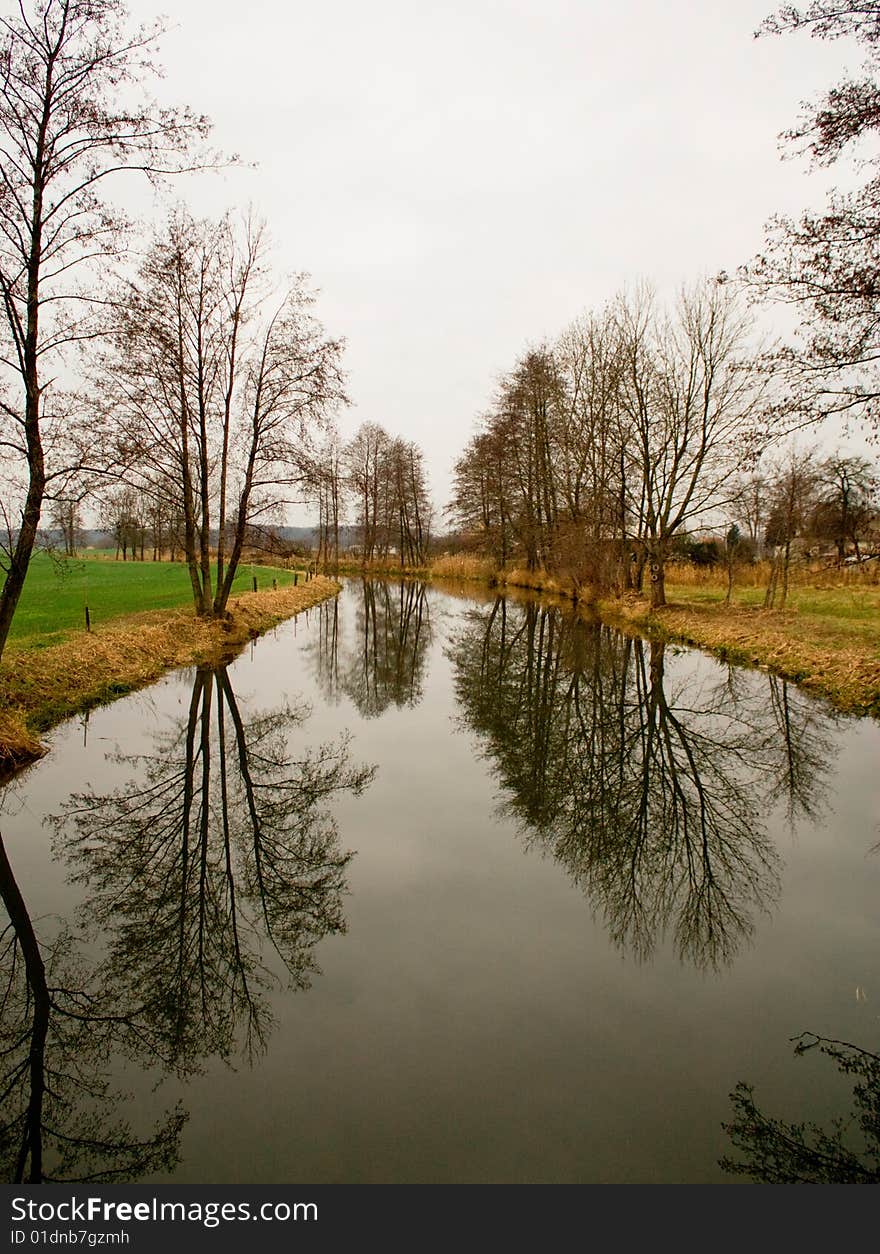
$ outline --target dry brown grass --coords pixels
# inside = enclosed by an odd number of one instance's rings
[[[430,564],[430,573],[432,577],[451,580],[460,579],[490,581],[495,573],[494,563],[488,558],[466,554],[448,554],[437,558]]]
[[[860,566],[844,567],[809,565],[796,561],[790,567],[789,580],[791,588],[828,588],[876,587],[880,582],[880,561],[869,561]],[[678,585],[725,590],[727,581],[726,571],[723,566],[699,566],[689,563],[670,563],[666,569],[666,582]],[[770,578],[771,564],[768,560],[735,567],[734,583],[737,588],[766,588]]]
[[[475,580],[489,583],[494,580],[495,568],[491,559],[467,554],[449,554],[434,559],[426,566],[401,566],[397,558],[375,559],[368,562],[348,559],[340,561],[335,569],[341,574],[381,578],[401,578],[423,580]]]
[[[666,566],[665,576],[667,581],[680,585],[723,590],[726,588],[726,570],[720,566],[697,566],[690,563],[671,563]],[[735,567],[735,587],[766,587],[770,572],[770,562],[761,562]],[[795,573],[792,569],[792,579]]]
[[[35,760],[43,755],[45,749],[37,737],[30,732],[20,717],[16,713],[3,710],[0,714],[0,781],[4,780],[23,764]]]
[[[590,602],[594,599],[593,588],[563,571],[554,574],[541,569],[531,571],[525,568],[514,567],[498,573],[497,580],[499,585],[507,588],[535,590],[554,596]]]
[[[175,667],[218,661],[233,654],[247,641],[288,618],[338,593],[340,585],[327,578],[319,577],[299,586],[246,594],[229,600],[230,619],[219,623],[197,618],[191,609],[149,612],[113,621],[91,633],[80,632],[61,643],[42,649],[19,650],[9,647],[0,666],[0,771],[7,773],[44,752],[35,736],[68,716],[148,684]]]

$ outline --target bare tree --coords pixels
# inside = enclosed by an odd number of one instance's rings
[[[514,539],[512,531],[511,498],[512,487],[505,455],[503,432],[493,417],[486,417],[485,428],[471,438],[454,466],[453,495],[448,514],[470,544],[492,556],[498,568],[503,568],[513,552]]]
[[[629,465],[625,447],[627,434],[621,423],[622,341],[612,310],[586,315],[569,326],[554,347],[557,375],[552,432],[553,459],[556,466],[560,506],[556,529],[556,564],[564,568],[579,590],[584,580],[597,590],[606,589],[615,580],[626,585],[631,568],[630,545],[632,527],[638,527],[638,514],[631,509],[627,494]]]
[[[748,355],[752,322],[737,297],[718,281],[683,291],[672,314],[661,311],[647,288],[571,325],[555,344],[527,353],[501,382],[493,406],[456,465],[452,519],[502,564],[509,558],[523,559],[529,571],[544,569],[562,575],[580,597],[586,589],[639,586],[646,560],[651,563],[652,605],[665,605],[664,569],[674,539],[711,511],[730,503],[736,494],[733,476],[766,437],[763,401],[767,380],[755,371]]]
[[[742,537],[739,529],[736,524],[732,524],[726,531],[724,539],[724,560],[726,575],[726,587],[724,604],[729,606],[732,601],[732,597],[736,564],[738,556],[742,546]]]
[[[357,520],[361,536],[361,560],[366,564],[378,555],[380,518],[380,500],[383,488],[383,476],[381,468],[387,446],[390,441],[389,435],[379,424],[369,422],[362,424],[346,448],[345,458],[348,469],[348,484],[354,496]]]
[[[361,537],[361,555],[364,566],[376,559],[387,561],[394,551],[402,567],[418,567],[426,563],[432,515],[428,485],[422,452],[415,443],[392,437],[377,423],[364,423],[346,448],[344,458],[347,468],[347,486],[352,495]]]
[[[478,530],[498,550],[502,565],[509,555],[523,559],[528,570],[551,567],[557,554],[562,493],[552,431],[562,383],[552,348],[544,344],[525,353],[499,382],[493,405],[483,422],[483,430],[470,443],[456,469],[456,490],[453,514],[459,525]]]
[[[337,430],[333,426],[318,450],[313,463],[307,473],[309,493],[318,512],[318,532],[317,561],[326,571],[331,567],[338,568],[339,559],[340,525],[346,509],[346,486],[343,465],[343,451]]]
[[[344,397],[340,364],[342,341],[327,338],[309,309],[314,299],[301,274],[281,297],[265,289],[266,249],[263,228],[249,220],[237,229],[227,217],[216,223],[195,220],[180,210],[150,249],[137,281],[127,284],[119,299],[113,351],[103,362],[101,393],[109,397],[120,454],[132,467],[127,478],[146,495],[179,502],[183,520],[183,546],[198,614],[223,617],[250,526],[275,515],[283,504],[305,490],[315,459],[315,441]],[[212,569],[212,536],[217,533],[216,577]]]
[[[24,467],[20,516],[12,527],[0,604],[0,650],[2,654],[36,540],[44,496],[53,479],[70,474],[70,453],[64,446],[69,416],[50,403],[46,364],[65,347],[83,342],[96,334],[93,278],[102,260],[118,251],[123,217],[102,198],[105,182],[128,170],[159,178],[205,162],[190,155],[208,131],[207,120],[189,112],[133,101],[131,89],[158,72],[154,51],[161,25],[130,30],[121,0],[37,0],[29,6],[19,0],[17,14],[1,18],[0,89],[0,280],[6,335],[1,358],[7,377],[0,398],[2,451]],[[75,449],[74,463],[88,465],[88,450]],[[47,454],[57,441],[59,465],[47,462]]]
[[[423,566],[426,562],[431,520],[431,509],[422,453],[416,444],[397,438],[389,446],[384,467],[386,488],[384,494],[386,510],[385,527],[386,545],[395,544],[401,566],[408,568]]]
[[[139,541],[146,526],[144,504],[139,494],[133,487],[121,485],[104,494],[100,517],[102,525],[112,535],[115,545],[115,556],[118,561],[121,555],[122,561],[132,560],[136,560]]]
[[[866,144],[860,143],[860,169],[869,175],[855,192],[832,191],[824,210],[804,212],[798,219],[780,215],[770,221],[766,248],[742,273],[761,297],[791,306],[801,318],[796,336],[768,362],[777,375],[783,377],[803,423],[832,413],[859,416],[876,430],[880,416],[880,396],[876,367],[880,350],[880,277],[880,177],[877,154],[865,156]],[[830,167],[862,140],[875,141],[880,130],[880,3],[876,0],[812,0],[804,10],[788,3],[763,23],[758,35],[805,32],[816,38],[856,40],[867,58],[860,73],[850,74],[806,106],[798,123],[781,137],[789,149],[804,153],[813,167]]]
[[[811,450],[801,451],[792,449],[773,475],[770,486],[770,505],[765,535],[766,543],[773,548],[773,560],[764,602],[764,608],[784,608],[788,595],[790,571],[795,542],[804,532],[814,504],[817,475],[815,456]]]
[[[82,515],[80,502],[74,499],[66,499],[56,498],[51,505],[50,520],[53,527],[59,531],[62,546],[65,557],[76,557],[78,548],[81,540]]]
[[[861,558],[860,540],[864,538],[876,509],[880,483],[871,462],[860,456],[845,456],[835,453],[822,460],[818,468],[816,508],[812,522],[812,531],[819,537],[831,539],[836,547],[838,564],[846,557],[848,544],[852,544],[856,558]]]
[[[733,493],[732,476],[757,437],[763,397],[760,382],[747,361],[752,322],[735,295],[723,283],[712,281],[681,293],[673,316],[658,315],[651,294],[643,290],[632,299],[621,298],[618,308],[626,361],[620,402],[631,428],[628,451],[631,467],[627,492],[631,509],[638,512],[651,574],[651,603],[654,608],[665,606],[665,565],[673,537],[712,510],[730,502]]]
[[[758,471],[738,476],[735,487],[735,510],[738,522],[742,523],[748,537],[760,557],[762,552],[768,505],[768,487],[766,477]]]

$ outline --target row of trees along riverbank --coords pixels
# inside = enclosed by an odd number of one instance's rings
[[[528,570],[566,571],[574,583],[601,589],[639,585],[646,565],[650,572],[652,605],[664,605],[666,568],[672,546],[681,533],[712,523],[724,531],[747,513],[748,481],[778,439],[833,416],[862,423],[874,438],[878,430],[877,357],[880,183],[874,150],[863,144],[880,132],[880,4],[814,0],[803,10],[787,4],[761,24],[758,36],[803,35],[858,45],[866,62],[807,105],[782,142],[818,166],[831,167],[859,146],[858,185],[829,193],[825,208],[769,221],[763,251],[735,275],[683,291],[674,309],[664,311],[645,288],[629,293],[573,324],[556,342],[526,352],[502,379],[490,409],[456,465],[453,520],[498,565],[521,561]],[[783,596],[809,477],[794,458],[774,468],[776,521],[764,530],[777,555],[771,601]],[[755,341],[747,299],[784,306],[797,323],[787,342],[763,346]],[[851,489],[856,511],[836,524],[838,557],[860,541],[849,526],[870,495],[865,482],[867,467],[850,461],[834,509]]]
[[[0,285],[3,340],[0,397],[0,521],[6,534],[0,544],[0,657],[6,644],[34,552],[47,525],[59,529],[69,550],[81,502],[113,498],[121,483],[139,511],[150,513],[158,551],[174,537],[187,563],[195,610],[200,617],[222,619],[250,530],[271,520],[323,479],[322,451],[345,397],[341,339],[328,335],[313,312],[314,296],[307,275],[276,278],[266,228],[253,213],[199,220],[181,203],[146,238],[112,199],[125,175],[167,188],[182,176],[227,166],[238,160],[209,149],[210,121],[187,107],[167,107],[148,96],[148,83],[162,73],[156,54],[162,24],[134,27],[121,0],[26,0],[0,20]]]
[[[769,453],[795,415],[785,412],[771,375],[754,353],[753,321],[742,297],[722,282],[712,280],[681,294],[673,310],[661,309],[651,292],[644,288],[576,321],[553,343],[528,351],[500,381],[492,406],[455,465],[452,513],[463,546],[490,557],[500,570],[518,564],[527,572],[548,571],[579,595],[600,595],[612,588],[639,589],[648,573],[653,608],[665,605],[667,564],[693,550],[692,532],[714,527],[723,539],[712,551],[732,573],[735,560],[771,554],[772,601],[784,603],[793,553],[814,555],[830,543],[841,561],[853,543],[857,556],[877,542],[877,474],[869,458],[799,452]]]
[[[302,527],[298,538],[291,537],[291,529],[273,523],[271,511],[251,510],[243,528],[239,528],[240,512],[225,520],[225,534],[216,526],[203,528],[210,554],[217,557],[239,544],[238,555],[254,560],[305,559],[316,569],[338,569],[341,563],[359,567],[393,564],[402,570],[423,569],[429,560],[434,514],[423,453],[416,443],[394,436],[376,422],[363,422],[350,441],[343,441],[332,423],[319,441],[291,455],[305,499],[313,505],[317,522],[310,537]],[[148,491],[140,491],[127,483],[101,493],[102,545],[115,547],[116,558],[138,560],[186,559],[186,519],[178,501],[158,483],[154,457],[135,472],[149,477]],[[52,542],[68,556],[76,556],[83,543],[82,511],[73,502],[63,502],[49,514],[53,526]]]

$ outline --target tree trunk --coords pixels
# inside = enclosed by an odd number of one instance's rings
[[[0,657],[2,655],[25,581],[31,556],[35,545],[45,484],[42,450],[37,433],[35,439],[36,446],[30,453],[31,461],[29,487],[21,524],[0,597]]]
[[[654,609],[663,607],[667,604],[665,592],[665,572],[662,564],[657,564],[656,566],[652,565],[651,580],[651,608]]]
[[[650,604],[652,609],[662,608],[667,604],[665,590],[665,554],[660,546],[650,551],[650,577],[651,581],[650,596]]]
[[[30,917],[8,860],[3,842],[0,837],[0,893],[24,959],[26,976],[33,1000],[33,1017],[28,1061],[30,1093],[23,1141],[19,1152],[15,1178],[17,1182],[24,1180],[26,1161],[30,1158],[29,1183],[43,1183],[42,1151],[43,1105],[45,1090],[45,1050],[48,1034],[51,1005],[44,964]]]
[[[785,544],[783,556],[783,573],[782,590],[780,604],[780,608],[784,608],[787,600],[789,581],[789,573],[791,553],[791,543],[789,539]]]

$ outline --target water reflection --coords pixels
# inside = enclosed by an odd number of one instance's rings
[[[827,802],[826,784],[834,754],[833,732],[840,719],[815,700],[806,697],[787,681],[775,675],[765,675],[759,681],[755,673],[730,666],[713,693],[713,699],[720,701],[721,713],[754,729],[758,754],[754,762],[759,774],[767,808],[778,803],[783,806],[790,826],[802,818],[817,821],[824,815]]]
[[[390,707],[413,707],[422,700],[428,650],[433,635],[426,586],[416,582],[390,583],[365,579],[348,583],[349,593],[357,597],[353,638],[343,636],[339,628],[339,605],[336,599],[322,603],[317,607],[318,623],[314,642],[309,649],[312,667],[325,695],[335,702],[342,694],[351,699],[362,717],[377,717]]]
[[[518,820],[528,839],[560,861],[603,918],[615,944],[647,959],[660,938],[670,936],[680,958],[713,968],[730,962],[745,939],[753,935],[755,915],[772,907],[779,892],[779,860],[762,821],[770,802],[784,795],[790,813],[815,814],[829,760],[828,717],[774,678],[762,692],[753,675],[728,670],[713,687],[668,680],[666,646],[627,637],[607,627],[533,603],[513,607],[500,597],[489,610],[472,611],[451,647],[457,695],[469,724],[481,735],[506,797],[504,808]]]
[[[137,987],[108,988],[79,953],[73,935],[64,930],[50,945],[41,945],[0,836],[0,894],[9,919],[0,947],[0,1056],[2,1060],[2,1123],[0,1127],[0,1172],[6,1181],[34,1183],[63,1180],[122,1182],[137,1179],[150,1172],[173,1169],[179,1159],[179,1141],[186,1116],[180,1106],[165,1114],[150,1136],[139,1139],[118,1112],[126,1096],[115,1091],[107,1075],[111,1058],[123,1040],[130,1046],[138,1040],[144,1014]]]
[[[131,780],[111,793],[75,793],[56,822],[77,882],[89,887],[81,918],[109,949],[101,972],[108,987],[138,987],[150,1013],[156,1050],[178,1071],[189,1071],[203,1055],[228,1056],[241,1045],[248,1053],[264,1044],[271,1023],[265,991],[275,983],[267,960],[266,941],[281,959],[292,987],[305,988],[316,969],[313,950],[322,937],[345,930],[342,906],[346,868],[352,855],[340,849],[336,824],[323,803],[339,791],[361,792],[373,776],[372,769],[351,767],[346,737],[291,758],[288,739],[305,715],[287,708],[243,719],[226,667],[196,671],[187,719],[159,738],[151,755],[117,758],[135,768]]]
[[[327,803],[336,793],[363,791],[374,770],[350,765],[347,737],[291,756],[290,736],[308,714],[287,708],[244,718],[225,666],[196,670],[186,719],[157,737],[152,753],[140,756],[114,755],[114,762],[132,767],[131,779],[110,793],[89,790],[73,795],[54,819],[58,852],[87,891],[78,915],[78,936],[65,924],[48,948],[38,938],[0,841],[0,891],[10,922],[3,935],[0,1017],[3,1078],[0,1154],[6,1179],[126,1180],[176,1165],[185,1113],[179,1108],[169,1113],[151,1137],[140,1141],[113,1109],[124,1100],[110,1088],[104,1074],[122,1054],[142,1068],[186,1076],[211,1056],[229,1057],[240,1047],[249,1057],[266,1043],[271,1024],[267,995],[278,983],[271,954],[278,955],[290,988],[305,989],[317,968],[313,950],[322,937],[345,930],[342,902],[351,853],[342,850]]]
[[[766,1183],[840,1183],[853,1184],[880,1183],[880,1056],[855,1045],[806,1033],[798,1039],[794,1052],[799,1056],[816,1048],[834,1061],[841,1073],[854,1079],[852,1112],[833,1121],[829,1130],[811,1122],[792,1123],[767,1116],[755,1103],[753,1087],[741,1082],[730,1096],[735,1117],[723,1127],[740,1156],[723,1158],[719,1163],[725,1171]]]
[[[227,687],[237,672],[203,670],[154,690],[138,739],[124,740],[148,707],[143,697],[101,714],[83,754],[77,728],[60,733],[52,757],[30,775],[4,823],[14,876],[0,865],[0,893],[12,922],[0,942],[1,1169],[8,1177],[118,1180],[178,1176],[267,1180],[296,1170],[308,1179],[717,1179],[723,1150],[773,1179],[790,1133],[780,1088],[766,1088],[732,1111],[724,1099],[736,1078],[758,1078],[778,1039],[809,1023],[861,1041],[839,1004],[844,974],[868,982],[863,962],[875,939],[876,867],[864,858],[864,819],[874,796],[877,727],[859,723],[838,737],[822,707],[776,679],[728,669],[704,656],[624,638],[572,615],[530,604],[452,602],[429,590],[435,641],[421,588],[352,583],[343,598],[261,644],[247,682],[265,687],[268,714]],[[277,706],[278,675],[289,672],[294,648],[341,703],[319,713],[322,729],[353,724],[388,761],[388,787],[341,811],[360,826],[358,839],[337,834],[329,819],[333,789],[364,786],[343,741],[306,753],[311,723]],[[833,1060],[825,1058],[802,1116],[821,1122],[842,1088]],[[471,735],[450,740],[451,678],[488,761],[472,761]],[[355,718],[344,683],[370,718],[425,697],[419,711],[393,713],[393,736]],[[757,925],[756,953],[729,978],[705,979],[703,969],[728,963]],[[488,763],[512,824],[487,823]],[[770,836],[785,856],[786,893],[774,927],[760,927],[762,910],[777,909],[779,867]],[[37,816],[60,809],[53,867]],[[125,753],[86,771],[116,727]],[[665,949],[651,967],[621,961],[615,946],[645,957],[659,950]],[[358,941],[318,946],[344,925],[346,914]],[[311,994],[288,996],[314,977],[316,957],[328,973]],[[724,1116],[741,1139],[715,1148]],[[257,1064],[234,1075],[226,1065],[249,1053]],[[234,1154],[217,1134],[218,1119],[233,1129]],[[516,831],[548,861],[522,855]],[[800,825],[798,842],[785,841],[786,816]],[[648,1067],[632,1045],[651,1038]],[[439,623],[454,667],[440,656]],[[827,831],[805,829],[823,813]],[[352,863],[345,840],[362,850]]]

